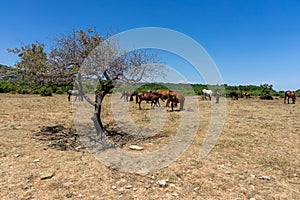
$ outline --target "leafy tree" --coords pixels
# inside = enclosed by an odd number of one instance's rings
[[[272,95],[274,91],[272,88],[273,86],[268,84],[264,84],[260,86],[261,90],[261,92],[260,99],[269,100],[273,100],[273,96]]]
[[[15,64],[17,72],[21,75],[22,80],[28,83],[36,85],[44,85],[45,75],[46,77],[47,71],[46,64],[47,56],[44,50],[44,46],[46,45],[39,42],[37,42],[30,45],[25,45],[20,48],[10,49],[8,49],[9,52],[17,54],[20,59],[21,60]]]

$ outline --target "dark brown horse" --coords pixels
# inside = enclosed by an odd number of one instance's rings
[[[176,107],[179,102],[180,104],[180,111],[182,111],[184,106],[185,97],[183,93],[181,93],[169,92],[167,103],[167,108],[171,102],[171,107],[173,112],[174,111],[174,107]]]
[[[162,95],[160,94],[158,94],[154,92],[144,92],[136,93],[136,92],[132,95],[135,96],[136,96],[136,103],[140,104],[139,105],[139,109],[141,110],[141,102],[143,101],[147,101],[145,102],[151,101],[151,108],[154,109],[155,104],[158,104],[159,98],[161,98]]]
[[[247,99],[251,97],[251,94],[247,92],[243,92],[245,93],[242,93],[242,97],[245,97]]]
[[[123,91],[122,95],[121,95],[120,99],[124,98],[124,103],[125,101],[128,102],[128,97],[129,99],[129,101],[133,101],[133,91]]]
[[[286,91],[285,94],[284,99],[284,103],[286,103],[286,98],[288,102],[289,105],[289,99],[291,98],[292,99],[292,103],[295,104],[296,98],[296,93],[293,91]]]

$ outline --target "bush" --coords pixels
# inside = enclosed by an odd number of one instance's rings
[[[41,96],[52,96],[52,94],[53,92],[51,88],[43,87],[40,89],[40,92]]]
[[[29,94],[32,92],[30,90],[21,88],[21,89],[18,90],[18,93],[21,94]]]
[[[64,92],[62,88],[58,88],[55,92],[55,94],[64,94],[65,92],[65,90]]]
[[[275,92],[272,88],[272,85],[265,84],[260,86],[261,90],[261,92],[260,99],[267,100],[273,100],[273,96],[271,95]]]
[[[299,97],[300,97],[300,90],[299,88],[296,92],[296,96]]]
[[[16,92],[18,90],[17,86],[11,83],[7,82],[0,82],[0,93]]]

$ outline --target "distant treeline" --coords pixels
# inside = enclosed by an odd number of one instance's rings
[[[122,88],[118,88],[118,90],[135,90],[139,92],[144,92],[149,90],[152,91],[159,89],[167,90],[167,89],[179,92],[183,92],[187,96],[197,95],[201,95],[203,89],[210,89],[214,93],[218,90],[222,96],[230,96],[230,93],[234,91],[240,94],[247,92],[252,96],[258,96],[264,99],[268,99],[273,96],[277,96],[284,97],[285,91],[275,91],[272,87],[272,85],[264,84],[259,86],[253,85],[247,85],[231,86],[226,84],[222,85],[213,85],[199,84],[169,83],[138,83],[140,84],[130,85]],[[298,97],[300,95],[300,89],[296,91]]]
[[[271,99],[272,96],[284,97],[284,91],[275,91],[271,85],[266,84],[258,86],[254,85],[247,85],[231,86],[226,84],[222,85],[191,84],[179,83],[136,83],[134,84],[127,84],[120,87],[117,87],[111,91],[121,92],[125,90],[134,90],[138,92],[153,91],[160,89],[165,90],[172,90],[178,92],[183,92],[186,96],[201,95],[202,89],[210,89],[214,93],[218,90],[222,96],[229,96],[230,92],[234,91],[240,94],[247,92],[252,96],[258,96],[264,99]],[[68,89],[73,89],[73,85],[60,87],[56,86],[41,86],[29,85],[23,82],[19,76],[13,71],[13,68],[1,65],[0,66],[0,93],[8,93],[31,94],[39,94],[43,96],[49,96],[53,94],[64,94]],[[86,93],[96,93],[99,88],[99,84],[95,89],[95,87],[97,80],[84,80],[83,83],[83,88]],[[300,88],[296,92],[298,97],[300,95]]]
[[[121,92],[125,90],[134,90],[138,92],[153,91],[160,89],[165,90],[171,90],[184,93],[186,96],[201,95],[203,89],[210,89],[214,93],[218,90],[222,96],[230,96],[230,92],[234,91],[240,94],[247,92],[252,96],[258,96],[262,98],[269,99],[273,99],[270,97],[275,96],[284,97],[284,91],[276,91],[272,89],[272,85],[262,85],[258,86],[254,85],[248,85],[230,86],[226,84],[222,85],[209,85],[201,84],[165,83],[136,83],[138,84],[127,85],[122,87],[118,87],[110,91],[113,92]],[[27,85],[23,83],[19,80],[0,80],[0,93],[8,93],[31,94],[39,94],[43,96],[51,96],[53,93],[58,94],[65,94],[68,89],[73,89],[73,86],[65,86],[61,87],[53,86],[39,86]],[[97,86],[95,90],[95,84],[91,84],[83,83],[83,88],[86,93],[96,93],[98,86]],[[300,97],[300,89],[296,91],[298,97]]]

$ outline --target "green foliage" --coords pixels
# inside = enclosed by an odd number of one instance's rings
[[[296,96],[299,97],[300,97],[300,89],[296,90]]]
[[[15,85],[13,83],[0,81],[0,93],[1,93],[17,92],[18,91],[18,87]]]
[[[41,43],[37,42],[30,45],[26,45],[19,48],[12,49],[8,49],[9,52],[17,54],[20,59],[20,61],[16,63],[16,69],[18,73],[22,78],[23,81],[29,84],[39,85],[43,85],[44,83],[45,75],[49,71],[46,64],[47,56],[45,52],[44,51],[44,46],[46,45]]]
[[[51,88],[43,87],[40,89],[40,92],[41,96],[52,96],[52,94],[53,92]]]
[[[277,92],[274,96],[279,96],[280,98],[284,98],[285,92],[286,91],[281,91]]]
[[[143,84],[136,89],[137,92],[145,92],[150,90],[151,91],[160,90],[158,89],[165,90],[169,89],[165,86],[161,84],[155,83],[146,83],[144,84]]]
[[[265,84],[260,86],[261,88],[261,92],[260,99],[267,100],[273,100],[273,96],[272,96],[274,92],[275,91],[271,88],[274,86],[271,85]]]

